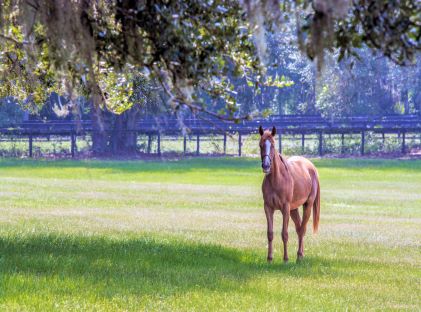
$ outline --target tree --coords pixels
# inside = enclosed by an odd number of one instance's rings
[[[34,0],[8,0],[1,3],[0,20],[0,96],[18,96],[21,100],[27,99],[35,105],[41,105],[50,92],[65,94],[74,102],[79,94],[90,98],[99,141],[105,142],[101,124],[105,116],[104,110],[120,113],[133,107],[132,99],[136,74],[146,68],[160,83],[167,97],[166,105],[176,113],[186,106],[193,112],[205,112],[216,117],[231,120],[251,117],[246,113],[254,110],[254,104],[247,109],[240,110],[232,87],[236,78],[245,79],[258,90],[268,89],[271,98],[280,95],[272,87],[280,81],[264,77],[269,51],[264,29],[278,34],[291,15],[296,16],[299,45],[310,59],[316,59],[320,69],[323,63],[325,50],[338,49],[338,60],[356,55],[356,50],[365,45],[380,52],[398,64],[409,64],[420,49],[420,4],[416,1],[356,0],[352,1],[338,0],[263,1],[245,0],[240,2],[232,0],[147,1],[143,0],[94,1]],[[106,144],[98,144],[98,152],[102,151]],[[306,81],[308,86],[314,88],[312,81]],[[203,101],[203,93],[209,101]],[[311,104],[307,111],[314,110]],[[240,116],[241,110],[247,116]]]
[[[69,93],[87,91],[98,105],[112,107],[117,101],[121,111],[131,105],[124,100],[131,96],[133,84],[133,76],[139,69],[147,67],[161,82],[171,95],[170,104],[177,108],[181,103],[198,110],[204,109],[190,99],[194,89],[199,87],[216,96],[226,96],[227,103],[231,98],[223,92],[224,85],[215,85],[211,78],[242,71],[252,67],[257,68],[258,62],[247,26],[247,22],[238,3],[233,1],[215,1],[210,4],[204,1],[173,2],[124,0],[120,1],[93,1],[26,0],[2,2],[2,65],[3,94],[22,94],[21,99],[30,96],[36,104],[49,91],[58,89]],[[235,105],[227,105],[227,113],[235,111]],[[50,89],[41,88],[40,85],[48,85]],[[25,77],[31,84],[23,83]],[[8,79],[13,72],[13,81]]]

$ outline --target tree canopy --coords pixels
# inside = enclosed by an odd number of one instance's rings
[[[14,96],[27,103],[41,104],[50,92],[66,93],[73,100],[77,94],[88,95],[96,106],[120,113],[131,107],[137,78],[140,73],[158,81],[165,93],[167,106],[176,111],[185,106],[194,111],[206,111],[211,114],[228,119],[237,119],[240,113],[234,88],[235,79],[244,79],[253,86],[281,87],[288,84],[286,80],[267,78],[264,73],[270,72],[270,44],[266,33],[282,34],[293,20],[296,25],[297,36],[292,39],[310,59],[315,59],[320,68],[323,64],[325,51],[336,51],[337,60],[358,56],[356,49],[366,46],[383,54],[398,64],[406,65],[414,61],[416,54],[421,48],[421,5],[418,1],[346,0],[259,1],[249,0],[240,1],[220,0],[161,1],[129,0],[108,1],[66,0],[6,0],[1,2],[0,21],[0,96]],[[203,94],[219,105],[204,105]]]

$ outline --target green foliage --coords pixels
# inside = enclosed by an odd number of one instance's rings
[[[250,117],[266,108],[263,99],[246,101],[246,97],[236,96],[234,88],[240,78],[250,88],[258,86],[255,90],[242,90],[255,98],[266,91],[269,95],[269,107],[275,111],[289,111],[279,104],[280,88],[291,84],[269,77],[282,77],[284,73],[277,73],[271,63],[272,41],[266,40],[265,29],[287,40],[289,46],[297,42],[295,32],[299,32],[299,45],[311,59],[324,60],[324,50],[336,48],[338,59],[357,55],[356,50],[366,45],[381,52],[399,64],[414,60],[420,44],[419,4],[412,1],[355,1],[351,3],[346,1],[247,1],[241,2],[228,0],[208,1],[196,0],[179,2],[143,1],[69,1],[45,0],[39,5],[26,1],[12,0],[2,2],[0,20],[0,96],[17,96],[20,100],[27,99],[35,106],[43,105],[47,95],[53,91],[67,95],[74,102],[79,94],[91,98],[96,106],[120,113],[132,107],[133,82],[137,73],[146,68],[154,79],[158,80],[166,95],[168,108],[177,111],[185,106],[194,112],[205,111],[218,117],[235,120],[243,113]],[[307,94],[315,89],[309,74],[313,69],[300,61],[297,65],[301,66],[305,83],[302,91],[305,95],[294,110],[315,112],[315,97]],[[289,59],[298,59],[296,52],[277,62],[277,66]],[[286,28],[296,28],[293,36],[285,35]],[[211,100],[203,101],[203,93]],[[286,75],[290,81],[298,82]],[[264,78],[265,71],[270,75]],[[273,90],[264,90],[266,86]]]
[[[88,2],[84,1],[63,2],[50,0],[39,6],[34,6],[26,2],[21,3],[18,11],[15,1],[4,3],[0,41],[4,64],[0,71],[3,75],[2,84],[3,96],[17,93],[24,98],[30,96],[33,102],[39,104],[51,90],[39,87],[50,82],[50,87],[61,94],[80,94],[92,96],[95,104],[118,113],[130,108],[132,104],[129,99],[133,93],[134,74],[147,67],[154,79],[159,79],[170,100],[168,105],[175,109],[185,105],[194,110],[204,110],[205,106],[196,98],[196,92],[202,91],[225,101],[227,118],[233,118],[237,110],[232,98],[225,90],[231,86],[225,76],[243,74],[247,70],[258,69],[258,62],[253,45],[249,39],[250,33],[245,17],[238,2],[224,0],[209,2],[200,1],[176,2],[153,2],[141,3],[126,1],[113,2],[105,1]],[[222,85],[213,83],[213,78],[219,76],[226,82]],[[29,76],[34,81],[26,88]],[[10,54],[18,56],[10,58]],[[12,80],[6,80],[12,75]]]
[[[337,52],[326,58],[325,68],[317,82],[316,99],[316,107],[324,116],[367,115],[408,114],[416,114],[421,112],[421,102],[410,94],[421,94],[419,90],[421,67],[420,63],[411,67],[402,67],[395,64],[383,57],[372,59],[371,53],[366,48],[359,51],[360,60],[353,63],[345,61],[338,67],[332,59],[337,56]],[[349,65],[353,64],[352,69]]]
[[[282,75],[281,77],[277,76],[274,79],[272,76],[268,76],[265,82],[264,83],[265,86],[271,87],[282,88],[290,86],[291,86],[295,83],[293,81],[289,80],[284,76]]]
[[[311,59],[317,58],[320,69],[323,63],[325,50],[331,51],[333,47],[339,51],[338,60],[351,57],[356,55],[356,50],[365,45],[387,57],[401,65],[414,63],[417,54],[421,49],[421,18],[420,12],[421,8],[419,2],[407,0],[391,1],[384,0],[335,1],[328,0],[322,1],[305,0],[297,1],[297,5],[304,13],[309,5],[313,6],[310,13],[298,21],[301,47]],[[286,6],[287,13],[291,13],[292,7]]]

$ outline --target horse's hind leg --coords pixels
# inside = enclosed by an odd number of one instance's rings
[[[309,199],[303,206],[303,219],[302,221],[300,230],[298,236],[299,234],[299,238],[301,241],[300,248],[298,253],[301,255],[301,258],[304,257],[304,245],[303,241],[306,231],[307,224],[309,220],[311,214],[311,210],[313,206],[314,201]]]
[[[303,217],[301,225],[301,231],[300,231],[302,235],[305,235],[306,231],[306,227],[310,217],[311,213],[311,209],[313,205],[313,201],[308,200],[303,206]]]
[[[298,240],[299,244],[297,254],[297,260],[298,260],[302,259],[303,255],[302,245],[303,243],[303,237],[300,233],[301,227],[301,220],[298,209],[295,209],[290,212],[291,216],[292,219],[295,225],[296,231],[298,236]]]

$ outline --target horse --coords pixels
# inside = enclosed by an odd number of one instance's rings
[[[285,159],[281,154],[276,151],[275,142],[276,129],[274,126],[271,130],[264,130],[260,125],[259,132],[261,137],[259,142],[261,157],[263,171],[265,175],[262,185],[262,189],[264,204],[264,209],[267,221],[268,256],[267,260],[270,264],[273,259],[273,218],[275,210],[280,210],[283,216],[282,237],[284,250],[284,254],[283,258],[284,262],[288,262],[288,253],[287,249],[288,239],[288,229],[289,217],[293,220],[298,238],[299,244],[297,254],[297,261],[303,260],[304,254],[304,245],[303,241],[308,221],[313,209],[313,232],[317,233],[318,229],[320,212],[320,186],[318,172],[313,163],[304,157],[296,156]],[[303,205],[303,219],[301,220],[298,207]]]

